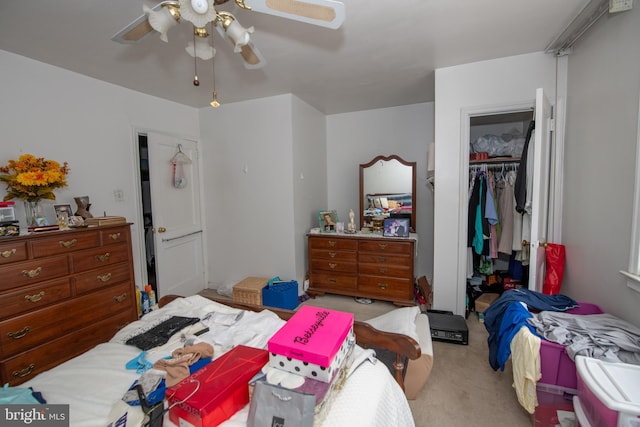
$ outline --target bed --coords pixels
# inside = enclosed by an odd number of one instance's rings
[[[230,302],[221,302],[195,295],[188,297],[164,297],[161,301],[161,308],[124,327],[107,342],[98,345],[85,353],[41,374],[21,385],[41,393],[48,404],[70,404],[70,426],[106,426],[113,407],[140,375],[136,370],[125,370],[125,365],[140,355],[142,350],[123,342],[172,316],[181,316],[206,318],[207,314],[233,315],[243,312],[238,321],[230,325],[208,321],[209,332],[198,337],[214,346],[214,359],[239,344],[265,349],[268,340],[294,312]],[[382,332],[365,323],[357,322],[354,326],[357,345],[354,350],[354,362],[343,387],[332,402],[323,424],[339,426],[413,426],[414,422],[403,389],[402,373],[405,359],[416,360],[421,356],[419,344],[413,338],[401,334]],[[170,354],[173,349],[181,347],[180,334],[176,334],[164,345],[147,351],[145,358],[152,363]],[[379,346],[397,354],[393,369],[396,375],[391,375],[388,368],[374,357],[375,353],[366,346]],[[249,404],[222,424],[226,427],[245,426],[248,414]],[[173,426],[166,413],[163,425]]]

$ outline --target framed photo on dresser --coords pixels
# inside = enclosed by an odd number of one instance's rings
[[[409,219],[401,218],[384,218],[383,232],[383,236],[394,237],[409,237]]]
[[[322,231],[326,233],[336,233],[336,226],[338,219],[337,212],[334,210],[327,210],[325,211],[319,211],[318,215],[319,221],[319,225]]]

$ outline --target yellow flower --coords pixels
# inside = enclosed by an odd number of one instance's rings
[[[7,193],[4,198],[5,201],[16,198],[29,201],[37,201],[43,199],[55,200],[54,189],[67,186],[66,177],[70,170],[66,161],[62,166],[56,161],[36,157],[30,154],[22,154],[17,161],[15,160],[9,160],[6,166],[0,168],[0,180],[6,184],[7,188]]]

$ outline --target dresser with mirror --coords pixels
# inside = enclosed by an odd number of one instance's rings
[[[376,157],[368,163],[360,164],[360,231],[354,234],[314,233],[308,235],[309,277],[308,294],[313,297],[327,293],[390,301],[399,306],[414,306],[414,267],[417,246],[415,192],[416,162],[408,162],[396,155]],[[393,218],[408,220],[410,233],[408,237],[388,237],[383,235],[382,228],[383,220]]]

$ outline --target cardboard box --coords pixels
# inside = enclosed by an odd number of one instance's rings
[[[218,425],[232,416],[249,402],[249,382],[264,366],[267,362],[269,357],[266,350],[239,345],[166,391],[167,400],[170,407],[169,414],[170,420],[177,425],[192,425],[198,427]]]
[[[475,309],[476,313],[483,313],[492,303],[498,299],[500,295],[492,293],[485,293],[478,297],[475,301]]]
[[[269,358],[269,364],[274,367],[296,373],[322,381],[331,381],[336,369],[347,353],[349,346],[356,340],[353,332],[354,314],[306,305],[300,308],[287,322],[281,329],[276,332],[268,342]]]

